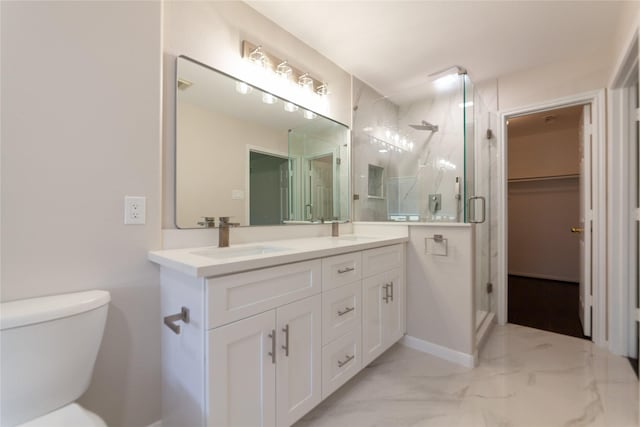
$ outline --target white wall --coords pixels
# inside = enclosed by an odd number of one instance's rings
[[[80,403],[101,415],[110,426],[145,426],[160,418],[160,334],[158,269],[145,259],[148,250],[160,247],[160,167],[161,7],[159,2],[2,2],[1,7],[2,163],[2,226],[1,295],[2,301],[97,288],[109,290],[112,296],[105,332],[92,383]],[[123,226],[123,199],[126,194],[147,196],[146,226]]]
[[[570,127],[550,131],[513,135],[509,131],[508,146],[508,179],[515,179],[552,176],[573,175],[579,174],[579,139],[578,126],[574,125]]]
[[[163,134],[163,228],[174,228],[174,149],[175,59],[177,55],[186,55],[227,73],[256,84],[278,95],[279,89],[266,86],[240,56],[242,39],[263,45],[265,50],[279,57],[288,59],[291,64],[297,68],[307,70],[314,76],[327,82],[331,91],[325,115],[344,124],[351,125],[351,80],[349,74],[308,46],[242,2],[206,2],[172,1],[164,3],[163,16],[164,85],[163,108],[164,125]],[[290,99],[295,102],[304,103],[303,99]]]
[[[498,109],[503,111],[599,89],[606,87],[608,81],[612,59],[610,51],[603,51],[598,54],[580,58],[568,58],[563,61],[553,63],[499,77],[498,82]]]
[[[572,282],[579,282],[579,235],[570,232],[570,227],[579,225],[579,199],[578,178],[570,179],[509,183],[508,212],[509,217],[508,238],[508,270],[509,274]]]

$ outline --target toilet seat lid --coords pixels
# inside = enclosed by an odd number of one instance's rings
[[[78,427],[107,427],[103,420],[97,415],[87,410],[74,402],[59,409],[19,425],[18,427],[67,427],[71,426]]]

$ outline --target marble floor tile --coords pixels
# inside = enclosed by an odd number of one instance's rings
[[[516,325],[496,326],[480,353],[478,366],[472,370],[399,345],[395,345],[297,423],[296,427],[344,426],[365,427],[371,426],[468,427],[476,426],[527,427],[564,426],[568,427],[591,426],[638,426],[638,382],[627,360],[595,346],[589,341]]]

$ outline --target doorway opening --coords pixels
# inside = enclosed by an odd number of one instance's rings
[[[585,209],[590,210],[591,196],[589,183],[584,181],[585,160],[590,162],[590,153],[583,153],[582,146],[590,151],[590,141],[584,142],[591,121],[589,105],[575,105],[511,117],[507,123],[508,255],[508,322],[587,339],[591,330],[591,313],[584,315],[591,293],[588,266],[583,265],[589,250],[584,245],[590,244],[589,236],[585,236],[584,215]]]
[[[254,225],[265,225],[282,224],[288,217],[289,181],[289,160],[287,156],[272,154],[250,150],[249,155],[249,224]]]
[[[583,228],[580,247],[589,255],[581,256],[582,264],[580,275],[586,277],[585,286],[581,286],[580,311],[585,335],[590,336],[595,344],[604,347],[609,343],[607,317],[611,312],[606,309],[610,297],[607,282],[607,182],[606,178],[607,150],[605,143],[605,90],[597,90],[499,112],[499,119],[496,217],[497,223],[497,247],[498,253],[497,278],[498,322],[502,325],[507,324],[508,310],[508,248],[509,244],[508,219],[509,200],[508,195],[508,127],[507,122],[524,115],[546,112],[566,107],[589,106],[583,109],[583,137],[580,144],[588,144],[581,152],[587,159],[581,164],[587,169],[579,175],[586,177],[582,182],[581,198],[589,209],[584,209],[584,226],[579,225],[574,228]]]

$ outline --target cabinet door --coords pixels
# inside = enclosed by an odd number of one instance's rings
[[[321,294],[280,307],[276,311],[276,319],[278,340],[277,361],[277,425],[289,427],[321,401],[321,339]]]
[[[274,426],[276,419],[276,401],[275,397],[276,379],[276,366],[271,356],[276,313],[273,310],[209,331],[208,336],[208,397],[209,407],[208,426]]]
[[[383,274],[384,277],[382,286],[388,286],[388,303],[383,303],[383,331],[384,349],[388,348],[402,337],[404,333],[404,288],[403,277],[400,269],[395,269]]]
[[[383,333],[383,308],[386,304],[385,283],[379,276],[375,276],[362,281],[362,305],[363,309],[362,326],[362,352],[363,358],[362,367],[366,366],[383,352],[384,348]]]

